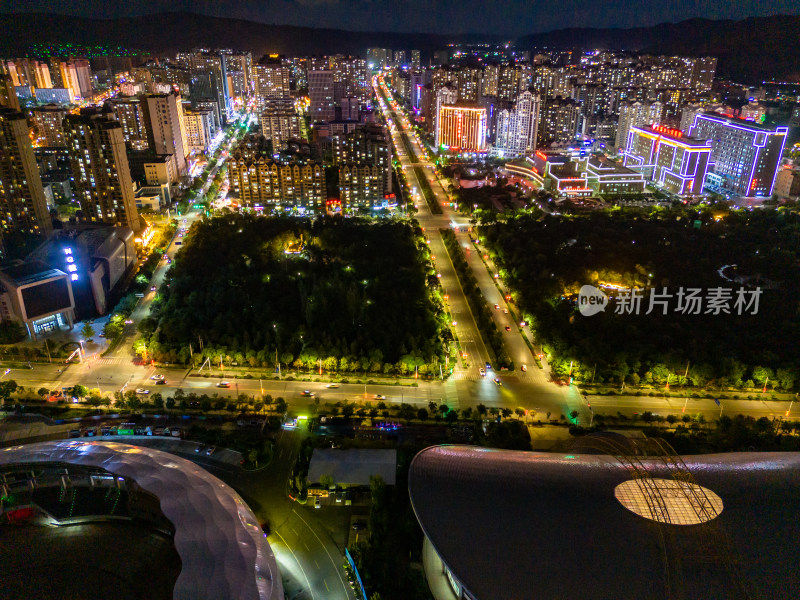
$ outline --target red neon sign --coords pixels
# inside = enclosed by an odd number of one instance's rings
[[[543,160],[547,161],[547,155],[546,155],[542,152],[538,150],[535,153],[535,155]]]
[[[655,131],[669,135],[673,137],[679,138],[683,137],[683,132],[678,129],[671,128],[654,123],[650,127]]]

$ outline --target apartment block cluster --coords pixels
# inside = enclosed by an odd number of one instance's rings
[[[240,207],[273,212],[288,211],[302,213],[341,210],[350,213],[384,208],[393,204],[391,169],[391,146],[387,131],[375,121],[371,106],[372,91],[367,63],[364,58],[341,55],[294,58],[272,54],[263,57],[252,65],[253,88],[251,102],[257,112],[260,125],[260,136],[252,136],[242,141],[232,154],[229,166],[232,198]]]
[[[484,45],[462,45],[433,55],[429,66],[419,67],[382,61],[396,93],[407,102],[439,153],[473,160],[487,156],[515,161],[511,168],[524,173],[534,173],[555,190],[570,190],[571,195],[590,195],[602,187],[608,193],[617,188],[638,194],[648,185],[682,197],[714,192],[728,195],[769,196],[773,193],[789,128],[767,125],[767,108],[755,98],[735,109],[719,101],[713,88],[717,60],[712,57],[654,56],[611,51],[583,53],[548,51],[532,55]],[[565,162],[572,165],[573,181],[561,184],[557,172],[563,172]],[[602,153],[602,169],[587,158],[590,153]],[[536,150],[550,158],[537,166]]]

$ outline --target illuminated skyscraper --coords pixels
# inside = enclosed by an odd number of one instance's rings
[[[64,137],[63,120],[68,110],[53,104],[43,106],[34,108],[31,112],[36,126],[38,140],[38,144],[43,146],[62,147],[66,145]]]
[[[141,104],[145,118],[150,149],[157,154],[168,154],[173,156],[176,174],[178,178],[187,175],[186,150],[184,146],[185,134],[183,130],[182,113],[182,106],[180,106],[180,96],[175,92],[168,94],[153,94],[142,97]]]
[[[564,99],[559,96],[545,101],[542,105],[537,142],[537,146],[541,147],[554,143],[568,143],[574,140],[577,132],[580,114],[580,106],[578,102],[571,99]]]
[[[312,121],[329,121],[335,119],[334,85],[333,72],[328,69],[323,70],[309,70],[308,75],[308,79],[310,102],[309,111]]]
[[[269,55],[262,58],[252,69],[256,100],[258,108],[263,108],[269,100],[275,100],[286,99],[290,97],[290,71],[288,66],[284,65],[278,55]]]
[[[539,95],[526,90],[518,98],[512,110],[505,109],[499,112],[498,118],[496,139],[492,152],[504,158],[516,158],[531,154],[535,151],[539,117]]]
[[[0,108],[0,220],[0,233],[4,236],[13,232],[29,234],[46,235],[52,230],[52,226],[38,167],[34,155],[25,117],[22,113],[8,108]]]
[[[748,196],[768,196],[772,194],[776,172],[780,162],[788,131],[787,127],[770,127],[712,113],[697,114],[689,133],[691,137],[711,141],[711,167],[705,184],[712,189]]]
[[[64,122],[65,135],[75,184],[75,194],[80,203],[85,221],[130,227],[135,232],[141,229],[129,167],[123,131],[121,124],[96,111],[83,110],[81,115],[68,115]]]

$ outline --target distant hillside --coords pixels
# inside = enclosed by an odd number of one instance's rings
[[[170,12],[150,16],[110,20],[101,20],[37,13],[0,14],[0,54],[21,55],[34,43],[74,43],[92,45],[112,43],[157,53],[172,52],[197,46],[226,47],[251,50],[257,57],[270,51],[294,55],[341,53],[364,55],[366,48],[372,46],[392,48],[419,49],[426,55],[455,41],[500,41],[496,36],[469,36],[360,32],[273,25],[241,20],[210,17],[191,13]],[[675,24],[667,23],[645,28],[621,29],[564,29],[521,37],[516,41],[519,48],[541,47],[626,49],[689,55],[716,55],[719,59],[718,75],[739,81],[755,83],[771,78],[800,81],[800,16],[771,16],[745,19],[741,21],[694,19]]]
[[[662,54],[677,54],[694,56],[711,55],[718,57],[718,75],[738,81],[754,83],[770,79],[800,81],[800,16],[778,16],[749,18],[741,21],[696,19],[675,23],[666,23],[646,28],[620,29],[565,29],[527,36],[518,40],[519,46],[540,46],[571,47],[642,50]]]

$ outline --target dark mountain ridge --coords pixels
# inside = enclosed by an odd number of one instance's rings
[[[485,41],[502,41],[499,36],[418,34],[410,33],[360,32],[269,24],[180,12],[167,12],[155,15],[107,20],[38,13],[0,14],[0,53],[10,56],[27,54],[32,44],[69,43],[88,45],[118,45],[154,53],[167,53],[199,46],[222,47],[252,51],[255,58],[269,52],[299,55],[338,53],[364,55],[367,47],[376,46],[389,48],[420,49],[425,56],[454,42]],[[769,79],[800,81],[800,16],[780,15],[745,19],[740,21],[696,19],[647,27],[624,29],[569,28],[520,37],[514,42],[522,50],[536,47],[628,49],[668,54],[695,55],[713,55],[719,57],[718,76],[754,84]]]

